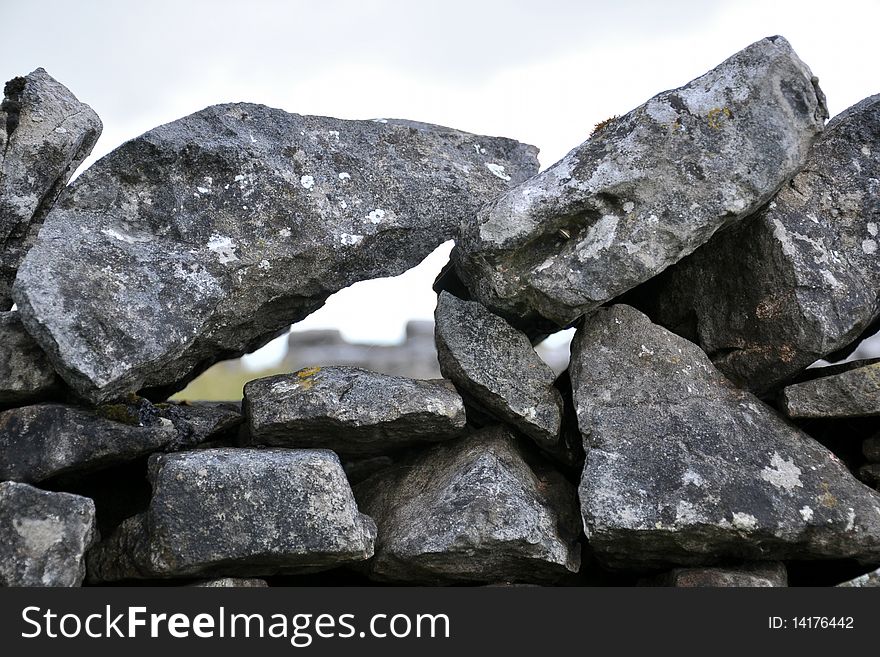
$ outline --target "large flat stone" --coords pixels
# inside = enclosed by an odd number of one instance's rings
[[[802,165],[815,136],[821,132],[828,113],[816,80],[782,37],[769,37],[747,47],[702,76],[680,88],[660,94],[602,128],[552,167],[501,195],[464,224],[453,256],[460,276],[476,300],[520,326],[556,330],[654,276],[707,242],[717,230],[733,225],[758,210]]]
[[[598,311],[579,329],[573,343],[571,373],[576,409],[587,455],[579,492],[588,540],[599,559],[611,567],[654,568],[671,565],[710,565],[724,560],[853,559],[865,562],[880,561],[880,496],[855,479],[835,455],[753,396],[730,383],[697,346],[654,324],[632,307],[618,305]]]
[[[21,266],[13,293],[24,323],[69,385],[92,402],[106,401],[143,388],[158,397],[178,389],[213,362],[257,349],[321,306],[329,295],[359,280],[396,275],[417,264],[482,205],[537,170],[536,149],[508,139],[479,136],[441,127],[404,121],[350,121],[292,114],[258,104],[216,105],[150,131],[116,149],[77,178],[48,215],[37,242]]]
[[[781,406],[786,415],[793,418],[841,418],[880,415],[880,361],[854,368],[838,374],[818,378],[788,386],[781,393]]]

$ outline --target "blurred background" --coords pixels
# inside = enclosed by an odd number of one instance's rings
[[[819,78],[833,115],[880,89],[876,30],[880,22],[880,1],[664,0],[588,1],[404,0],[172,0],[141,2],[98,0],[0,0],[4,25],[0,78],[7,80],[41,66],[97,111],[104,123],[104,132],[86,166],[125,141],[153,127],[219,102],[254,101],[293,112],[356,119],[387,117],[421,120],[482,134],[507,136],[538,146],[545,169],[587,138],[595,123],[632,109],[660,91],[682,85],[761,37],[782,33]],[[178,396],[191,399],[239,399],[246,380],[309,365],[348,364],[424,378],[438,376],[431,324],[435,298],[430,286],[452,248],[449,242],[402,276],[358,283],[332,296],[323,308],[292,328],[294,332],[239,360],[215,365]],[[550,337],[538,351],[557,371],[566,368],[569,331]],[[862,347],[853,357],[880,355],[876,340]]]

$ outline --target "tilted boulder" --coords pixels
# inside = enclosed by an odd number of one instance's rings
[[[0,311],[0,407],[14,404],[19,405],[41,400],[50,396],[58,390],[60,381],[42,350],[24,329],[17,312],[13,311],[5,312]]]
[[[657,274],[706,242],[715,232],[757,211],[802,164],[813,139],[822,129],[828,112],[815,78],[781,36],[758,41],[680,89],[663,92],[620,118],[615,118],[552,167],[508,191],[465,222],[454,256],[459,274],[476,300],[521,326],[561,327]]]
[[[446,292],[441,292],[435,313],[435,336],[441,372],[483,409],[499,419],[512,425],[533,439],[538,445],[551,450],[558,446],[562,419],[562,397],[554,385],[556,375],[538,356],[526,335],[511,326],[503,319],[491,313],[478,303],[462,300]]]
[[[749,393],[732,386],[697,346],[654,324],[632,307],[620,305],[602,309],[586,320],[573,339],[571,374],[575,405],[587,455],[579,491],[586,535],[599,560],[613,567],[653,568],[668,565],[708,565],[724,560],[763,560],[851,558],[867,562],[880,560],[880,496],[856,480],[836,456]]]
[[[880,315],[880,235],[880,94],[858,103],[833,119],[814,145],[804,167],[757,216],[728,231],[721,232],[707,244],[645,286],[632,301],[654,320],[700,345],[722,372],[741,386],[761,394],[774,390],[813,362],[854,342]]]
[[[150,474],[154,492],[147,512],[124,521],[114,534],[98,545],[89,555],[89,578],[102,581],[136,578],[178,577],[198,575],[245,576],[311,572],[367,559],[372,556],[376,529],[372,520],[359,512],[337,456],[328,450],[244,449],[209,449],[153,457]]]
[[[35,238],[43,218],[75,170],[90,153],[102,130],[102,122],[89,106],[81,102],[64,86],[47,74],[44,69],[39,68],[26,76],[14,78],[5,84],[3,101],[0,105],[0,310],[8,310],[12,304],[10,290],[20,262]]]
[[[771,562],[763,563],[757,562],[733,567],[708,567],[675,569],[644,583],[652,585],[684,588],[703,587],[785,587],[789,584],[786,566],[780,562]]]
[[[781,406],[784,413],[791,418],[841,418],[880,415],[880,362],[873,363],[851,369],[841,373],[809,380],[786,387],[781,394]]]
[[[512,140],[479,136],[436,126],[403,121],[352,121],[298,115],[253,104],[216,105],[152,130],[123,145],[91,167],[71,185],[47,217],[38,240],[20,268],[13,295],[27,327],[71,387],[94,403],[109,400],[144,388],[161,397],[177,389],[217,360],[235,357],[258,348],[321,306],[329,295],[357,281],[399,274],[418,263],[488,200],[537,171],[536,149]]]
[[[57,403],[47,403],[15,408],[0,412],[0,479],[30,482],[38,482],[61,475],[81,474],[124,463],[158,451],[173,451],[192,447],[238,425],[242,418],[235,406],[220,404],[181,406],[166,404],[154,405],[144,399],[136,399],[129,402],[102,406],[93,409]]]
[[[457,582],[551,582],[570,572],[577,572],[580,564],[579,527],[575,489],[560,474],[541,461],[528,459],[514,436],[503,427],[492,427],[450,442],[440,444],[380,472],[354,488],[362,510],[376,520],[378,531],[375,556],[366,566],[374,579],[435,584]]]
[[[880,587],[880,567],[878,569],[839,584],[836,586],[843,587]]]
[[[249,426],[250,444],[307,448],[323,447],[345,456],[378,456],[404,447],[450,439],[461,434],[465,427],[466,420],[463,402],[450,383],[440,380],[424,381],[388,375],[351,367],[310,367],[294,373],[268,377],[247,382],[244,389],[244,410]]]
[[[0,482],[0,586],[37,587],[41,586],[62,587],[80,586],[85,574],[85,554],[97,539],[94,504],[90,499],[72,494],[43,491],[26,484],[14,482]]]

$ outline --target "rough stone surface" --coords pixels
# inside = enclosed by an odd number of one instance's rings
[[[24,329],[17,312],[13,311],[5,312],[0,311],[0,406],[16,404],[25,404],[48,397],[59,388],[59,380],[44,353]]]
[[[8,310],[12,304],[10,290],[19,264],[35,238],[43,218],[75,170],[90,153],[102,130],[101,121],[91,108],[77,100],[71,92],[39,67],[27,76],[14,78],[5,84],[4,101],[0,105],[0,310]]]
[[[862,561],[880,560],[880,496],[857,481],[829,450],[793,426],[749,393],[732,386],[697,346],[650,322],[647,317],[626,305],[602,309],[586,320],[573,341],[571,375],[578,421],[588,452],[579,491],[586,533],[597,558],[613,567],[660,567],[664,565],[707,565],[724,560],[762,560],[852,558]]]
[[[569,572],[577,572],[580,564],[579,528],[574,487],[540,460],[529,462],[516,437],[501,427],[492,427],[451,442],[441,444],[401,462],[354,487],[362,509],[377,521],[378,531],[375,557],[367,565],[374,579],[435,584],[457,582],[546,582],[555,580]]]
[[[876,570],[847,581],[837,585],[840,587],[880,587],[880,569]]]
[[[227,577],[223,578],[208,580],[191,585],[192,586],[202,588],[264,588],[269,586],[265,580],[256,578],[238,578]]]
[[[695,587],[786,587],[788,583],[787,569],[782,562],[769,562],[767,563],[755,563],[734,567],[712,567],[675,569],[646,583],[655,585],[686,588]]]
[[[233,405],[213,404],[182,406],[171,404],[154,405],[146,400],[136,398],[128,402],[102,406],[92,409],[65,404],[47,403],[10,409],[0,413],[0,479],[37,482],[61,475],[80,474],[127,462],[157,451],[173,451],[192,447],[224,431],[232,429],[241,422],[241,415]]]
[[[290,374],[279,375],[251,381],[244,388],[244,407],[250,430],[250,443],[257,445],[328,448],[343,456],[362,456],[379,455],[415,444],[445,440],[461,434],[466,422],[463,401],[450,383],[442,380],[424,381],[393,376],[350,367],[312,367]]]
[[[838,418],[880,415],[880,361],[862,367],[858,367],[839,374],[814,379],[786,387],[781,394],[781,406],[786,415],[793,418]]]
[[[158,456],[151,461],[152,499],[147,513],[127,519],[110,538],[98,545],[89,555],[89,577],[99,581],[149,577],[179,577],[196,575],[249,576],[316,571],[371,558],[376,530],[373,520],[359,512],[337,456],[328,450],[242,449],[210,449]]]
[[[113,151],[76,179],[48,215],[37,242],[20,268],[13,295],[27,327],[71,386],[95,403],[147,388],[158,394],[177,389],[215,361],[254,350],[321,306],[329,295],[359,280],[399,274],[418,263],[488,200],[537,171],[536,149],[508,139],[479,136],[431,125],[400,121],[352,121],[296,115],[255,104],[217,105],[152,130]]]
[[[858,474],[859,479],[868,485],[877,489],[880,490],[880,464],[870,463],[859,467]]]
[[[650,283],[635,303],[659,323],[699,344],[722,372],[738,384],[760,394],[772,390],[815,361],[854,342],[880,315],[880,257],[878,250],[880,223],[880,94],[856,104],[832,120],[813,147],[804,168],[776,196],[765,210],[732,230],[719,233],[709,243]]]
[[[458,389],[499,420],[508,422],[546,448],[555,448],[559,441],[563,400],[553,384],[557,376],[538,356],[526,335],[511,326],[503,319],[491,313],[478,303],[462,300],[446,292],[441,292],[435,313],[435,335],[441,372],[455,384]]]
[[[769,37],[749,46],[703,76],[678,89],[662,93],[604,127],[552,167],[500,196],[464,225],[455,255],[458,272],[475,298],[494,311],[521,325],[543,323],[559,328],[653,276],[705,243],[717,231],[757,211],[802,164],[815,135],[821,131],[827,114],[823,96],[813,76],[782,37]]]
[[[871,463],[876,463],[880,464],[880,433],[878,435],[865,439],[862,444],[862,452],[867,461]]]
[[[71,587],[80,585],[85,575],[85,553],[96,540],[94,505],[90,499],[72,494],[43,491],[26,484],[11,482],[0,482],[0,586],[34,586]]]

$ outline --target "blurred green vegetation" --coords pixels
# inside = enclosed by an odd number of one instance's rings
[[[214,365],[195,379],[183,390],[174,395],[171,399],[178,401],[240,401],[243,396],[242,391],[244,386],[248,381],[277,374],[290,373],[289,369],[282,366],[278,366],[261,370],[249,370],[241,366],[237,366],[228,362],[222,362]]]

